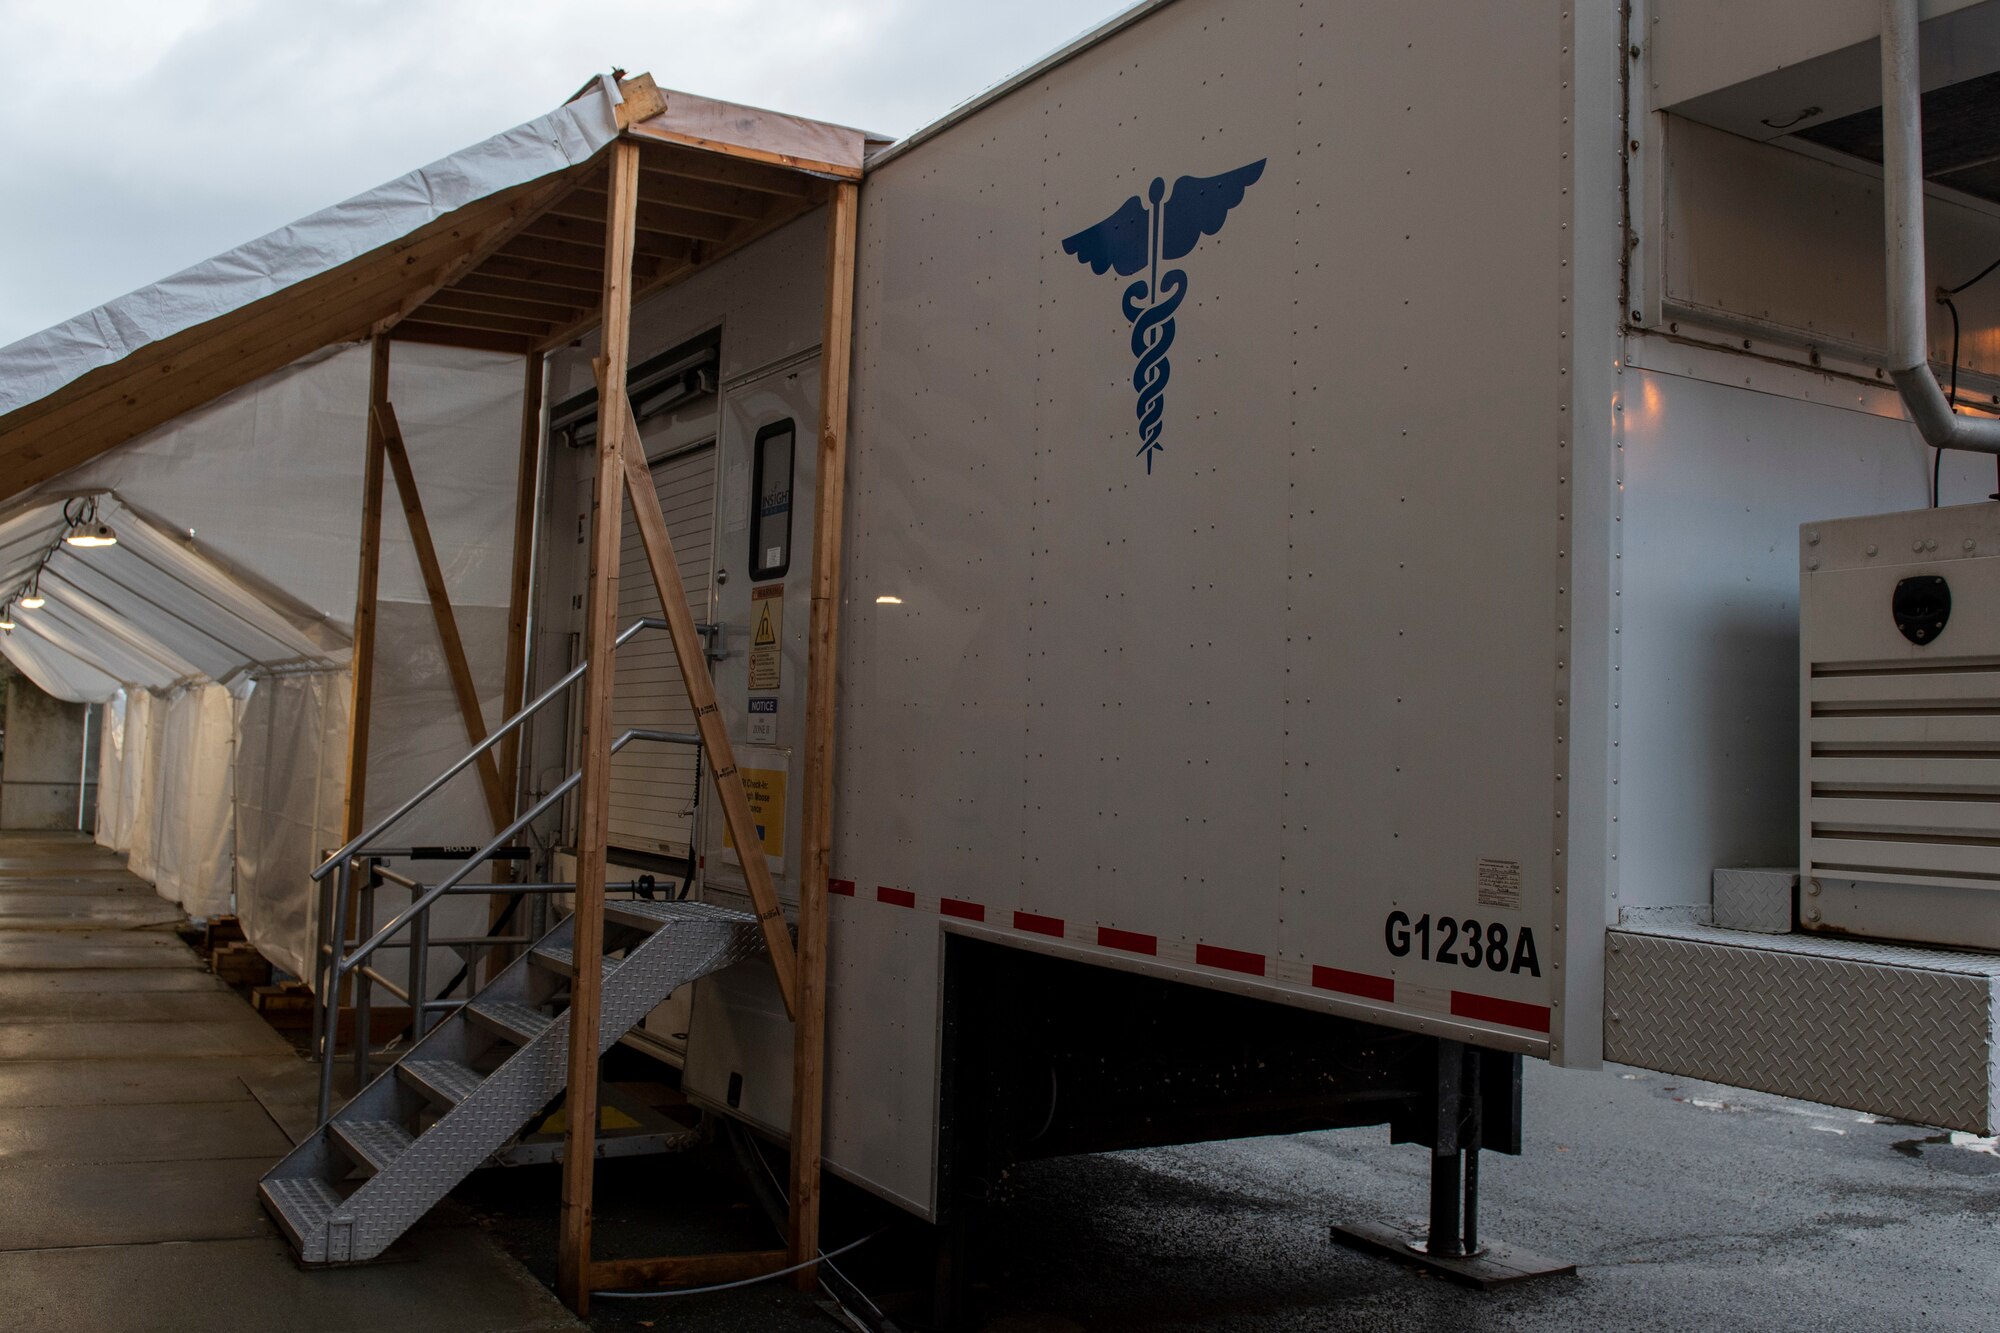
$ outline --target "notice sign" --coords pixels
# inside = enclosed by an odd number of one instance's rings
[[[1516,861],[1482,858],[1478,861],[1477,884],[1477,901],[1480,906],[1510,909],[1519,909],[1521,901],[1521,865]]]
[[[751,636],[748,654],[748,690],[752,692],[775,692],[781,688],[783,599],[784,585],[780,583],[754,588],[751,593]]]
[[[769,858],[781,860],[784,854],[787,775],[783,769],[744,768],[739,770],[754,823],[757,827],[763,850]],[[724,846],[728,851],[735,851],[734,839],[724,821]]]
[[[753,697],[748,700],[748,739],[753,744],[771,745],[777,743],[778,701],[776,697]]]

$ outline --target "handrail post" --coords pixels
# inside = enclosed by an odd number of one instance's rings
[[[313,937],[313,958],[311,976],[313,987],[313,1025],[309,1049],[321,1058],[325,1058],[323,1044],[327,1019],[326,1006],[328,957],[338,958],[338,946],[345,942],[332,940],[329,925],[333,894],[323,882],[309,881],[309,890],[313,895],[316,912],[316,927]]]
[[[369,1081],[372,1040],[372,997],[373,983],[366,969],[356,967],[354,981],[354,1038],[355,1050],[354,1059],[355,1089],[357,1093]],[[374,934],[376,891],[381,882],[378,872],[380,858],[369,858],[367,862],[367,877],[360,890],[359,937],[365,940]]]
[[[427,906],[420,911],[411,923],[411,942],[409,956],[409,986],[412,1015],[413,1041],[422,1039],[426,1031],[425,1002],[428,997],[428,979],[429,921],[431,908]]]
[[[328,1008],[321,1059],[317,1121],[323,1125],[330,1116],[334,1064],[337,1057],[338,997],[342,979],[341,964],[345,945],[344,930],[337,926],[338,933],[332,938],[332,951],[327,960],[323,996]],[[342,862],[333,902],[333,920],[338,924],[346,921],[351,889],[351,860]]]

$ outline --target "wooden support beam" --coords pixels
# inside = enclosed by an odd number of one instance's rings
[[[528,631],[539,479],[541,474],[545,360],[539,351],[525,357],[515,520],[512,551],[507,649],[503,686],[503,719],[514,715],[525,703],[526,667],[529,654]],[[509,793],[518,792],[521,732],[518,728],[498,746],[502,779]]]
[[[466,291],[522,291],[544,299],[567,302],[594,308],[599,298],[599,283],[593,274],[588,276],[566,266],[542,264],[498,253],[460,283]]]
[[[573,958],[577,959],[569,1014],[567,1118],[558,1241],[558,1293],[580,1317],[589,1313],[592,1265],[590,1260],[598,1094],[601,972],[595,961],[603,952],[603,914],[610,789],[611,702],[615,676],[614,649],[623,501],[621,440],[631,424],[629,399],[621,392],[602,400],[589,538],[589,577],[583,645],[586,667],[582,685]],[[604,336],[597,366],[599,384],[624,385],[628,372],[639,148],[621,139],[608,150],[608,196],[600,309],[605,313]]]
[[[474,349],[517,355],[526,355],[548,341],[523,335],[486,330],[461,329],[410,318],[396,325],[392,336],[398,341]]]
[[[496,253],[496,258],[524,261],[542,266],[550,266],[573,270],[571,278],[588,278],[600,275],[604,257],[602,249],[548,238],[537,234],[522,234],[514,237]]]
[[[392,404],[386,398],[373,404],[372,414],[398,489],[469,744],[478,745],[488,737],[475,686],[442,570],[423,508],[412,467]],[[480,755],[477,765],[495,832],[505,827],[512,817],[512,800],[503,788],[491,750]]]
[[[786,1266],[788,1252],[784,1250],[687,1256],[672,1256],[592,1262],[590,1287],[607,1290],[656,1287],[663,1288],[694,1286],[756,1278],[774,1273]]]
[[[740,222],[727,241],[691,247],[688,259],[681,262],[661,262],[646,276],[635,275],[634,301],[644,300],[685,279],[705,265],[713,263],[794,221],[819,201],[811,200],[774,209],[760,220]],[[586,334],[600,323],[597,310],[593,307],[578,316],[575,321],[554,331],[540,345],[545,351],[563,346]],[[814,189],[822,188],[814,181]]]
[[[428,304],[416,312],[411,322],[419,322],[439,328],[456,328],[515,335],[529,338],[544,337],[559,321],[539,316],[517,314],[507,315],[465,310],[434,304]]]
[[[808,197],[813,193],[813,179],[798,172],[748,161],[723,157],[691,148],[653,142],[648,144],[642,168],[648,177],[686,179],[746,189],[796,200]]]
[[[720,240],[727,236],[735,218],[673,204],[642,202],[637,213],[637,227],[641,233],[698,240]],[[551,209],[548,215],[549,220],[581,222],[589,216],[587,196],[577,196]]]
[[[437,292],[416,315],[421,319],[425,310],[446,309],[523,317],[548,321],[561,321],[571,317],[589,303],[574,299],[552,299],[542,293],[543,289],[496,284],[500,290],[483,290],[476,277],[470,276],[459,284]]]
[[[524,358],[524,371],[506,653],[503,679],[502,720],[513,717],[525,703],[534,545],[542,461],[543,405],[546,379],[544,357],[537,351]],[[521,792],[520,775],[523,730],[517,726],[497,746],[498,765],[511,810],[518,807]],[[486,950],[486,979],[490,981],[517,953],[516,947],[502,945]],[[496,895],[489,900],[489,926],[496,935],[510,903],[520,900]],[[514,878],[511,864],[501,872],[508,878]]]
[[[366,431],[359,558],[350,663],[350,705],[341,836],[343,846],[366,828],[366,783],[371,729],[378,601],[385,450],[372,407],[387,398],[391,351],[387,337],[376,337],[371,344],[368,421]],[[359,894],[350,895],[346,917],[333,928],[342,942],[351,935],[358,919]],[[353,992],[351,979],[337,988],[343,1001]],[[335,881],[330,879],[319,886],[322,893],[334,891]],[[333,913],[330,907],[314,919],[324,921]],[[330,1047],[322,1058],[332,1058]]]
[[[454,257],[441,267],[430,282],[405,296],[396,309],[375,331],[385,331],[423,305],[433,295],[473,271],[511,238],[532,224],[586,179],[583,171],[573,169],[548,180],[522,197],[507,216],[479,235],[470,249]]]
[[[687,149],[737,165],[773,168],[800,173],[811,172],[858,182],[862,175],[861,166],[828,162],[725,141],[667,128],[658,121],[637,123],[628,129],[628,134],[646,141]]]
[[[0,441],[0,492],[12,493],[55,475],[119,443],[332,342],[366,337],[409,285],[409,268],[429,263],[469,238],[468,224],[426,234],[412,248],[393,252],[393,263],[344,265],[326,282],[310,278],[283,301],[270,298],[242,311],[200,327],[204,332],[215,326],[213,339],[167,339],[176,351],[163,357],[149,347],[118,364],[119,382],[113,392],[52,395],[52,404],[32,426],[22,420],[42,405],[34,403],[7,417],[7,434]],[[107,368],[79,383],[105,376]]]
[[[782,197],[758,191],[686,177],[672,176],[642,170],[640,189],[641,204],[667,204],[731,218],[754,220],[760,218],[772,207],[781,205]],[[571,205],[590,200],[602,204],[602,190],[586,186],[564,202]]]
[[[735,846],[785,1007],[794,1018],[797,1014],[797,968],[791,936],[778,899],[755,820],[716,697],[703,644],[690,613],[673,546],[629,402],[618,381],[600,380],[600,405],[609,397],[625,400],[618,414],[625,482],[642,544],[669,629],[669,635],[729,834]],[[600,431],[608,429],[609,416],[600,409]]]
[[[388,309],[409,287],[412,274],[445,263],[506,216],[519,196],[511,192],[466,208],[358,260],[301,281],[279,293],[142,348],[116,364],[125,377],[143,373],[143,378],[108,395],[92,392],[93,382],[107,377],[100,370],[57,393],[6,415],[5,422],[10,435],[38,422],[63,433],[89,428],[108,402],[131,406],[158,394],[162,382],[213,362],[240,364],[247,353],[277,343],[287,334],[326,315],[353,335],[359,309]]]
[[[351,700],[342,829],[343,845],[364,830],[368,743],[371,723],[379,580],[385,450],[373,410],[374,404],[387,401],[391,345],[385,336],[372,340],[368,415],[362,501],[362,518],[351,658]]]
[[[798,925],[798,1005],[795,1012],[789,1239],[791,1263],[807,1264],[818,1256],[824,1104],[828,886],[832,832],[839,616],[859,188],[844,181],[833,187],[827,211],[827,256],[821,364],[820,431],[817,451],[806,712],[806,751]],[[816,1264],[799,1270],[793,1280],[799,1290],[811,1291],[817,1283]]]

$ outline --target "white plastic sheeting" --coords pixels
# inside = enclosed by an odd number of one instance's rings
[[[608,79],[564,107],[278,230],[0,350],[0,415],[46,396],[93,369],[114,363],[149,344],[214,319],[398,240],[460,207],[586,161],[618,134],[614,108],[621,101],[615,83]]]
[[[97,811],[96,841],[112,850],[123,852],[129,847],[129,811],[125,803],[123,751],[127,695],[121,688],[104,703],[99,734],[99,785]]]
[[[0,652],[58,698],[116,702],[119,723],[101,750],[107,799],[97,836],[194,916],[236,908],[258,949],[291,972],[304,971],[312,948],[308,874],[320,849],[338,842],[349,700],[346,685],[362,514],[369,365],[366,345],[327,348],[131,440],[21,497],[0,518],[0,601],[37,576],[46,607],[16,611]],[[403,238],[458,207],[580,164],[616,136],[617,87],[606,79],[558,111],[0,351],[0,417],[96,369]],[[500,720],[523,365],[515,356],[397,342],[389,385],[488,727]],[[468,742],[393,477],[386,482],[366,818],[387,812],[464,750]],[[482,841],[493,830],[475,769],[390,836],[401,846]],[[60,546],[66,499],[93,496],[120,545],[77,553]],[[438,922],[441,934],[484,925],[484,900],[465,898]],[[384,917],[400,905],[386,890],[377,908]]]
[[[120,806],[130,812],[126,847],[132,872],[153,882],[159,894],[197,918],[229,912],[234,892],[233,770],[235,699],[220,685],[204,683],[182,687],[165,696],[139,690],[128,695],[119,770]],[[108,786],[113,777],[100,771],[100,782]],[[106,840],[101,816],[98,839]]]
[[[270,961],[297,976],[307,975],[316,919],[310,872],[324,852],[340,844],[351,681],[345,671],[285,674],[257,679],[240,711],[236,750],[236,859],[238,912],[248,940]]]
[[[75,701],[101,702],[120,684],[161,691],[193,678],[227,682],[251,667],[304,660],[326,662],[346,649],[344,637],[317,624],[312,617],[283,611],[270,594],[243,583],[190,546],[124,506],[109,492],[87,497],[119,537],[116,546],[86,549],[66,545],[64,507],[86,497],[29,504],[0,523],[0,589],[26,586],[31,579],[45,601],[38,609],[13,604],[14,629],[0,638],[0,650],[17,663],[32,659],[50,694]],[[143,485],[144,476],[123,475]]]
[[[130,853],[133,869],[197,915],[235,909],[253,943],[278,966],[300,973],[311,953],[313,853],[339,843],[348,701],[344,661],[355,596],[368,381],[367,349],[350,346],[295,364],[66,475],[46,499],[34,497],[0,525],[0,572],[18,585],[62,529],[60,495],[94,493],[120,545],[55,555],[43,572],[44,609],[19,612],[0,649],[52,692],[79,699],[127,698],[118,744],[105,750],[103,787],[117,791],[99,825],[99,841]],[[505,355],[399,344],[392,355],[391,388],[488,727],[499,721],[519,440],[521,362]],[[464,750],[467,738],[393,479],[386,486],[367,817],[382,816]],[[391,836],[396,845],[473,842],[493,831],[475,773],[470,771]],[[168,726],[178,701],[220,682],[244,697],[237,728]],[[483,900],[455,899],[438,922],[441,934],[483,927]],[[270,672],[270,664],[318,661],[323,670]],[[197,781],[207,795],[182,801],[171,789]],[[403,899],[386,889],[379,908],[386,917]]]

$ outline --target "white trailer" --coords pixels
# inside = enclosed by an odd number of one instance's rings
[[[1141,5],[870,161],[862,192],[835,814],[827,1164],[921,1217],[952,1221],[981,1173],[1008,1157],[1382,1120],[1438,1148],[1518,1145],[1516,1055],[1587,1069],[1607,1058],[1986,1133],[1995,1128],[1995,961],[1912,924],[1890,946],[1793,930],[1802,791],[1818,715],[1800,685],[1799,584],[1821,521],[1926,504],[1933,458],[1886,372],[1881,180],[1862,121],[1882,100],[1875,0],[1819,4],[1242,5],[1183,0]],[[809,219],[639,308],[638,356],[717,344],[719,392],[692,424],[660,425],[656,458],[712,434],[713,542],[697,614],[722,626],[718,681],[733,737],[766,791],[768,861],[788,902],[796,899],[807,591],[785,547],[807,548],[813,451],[790,448],[812,413],[822,256]],[[782,1135],[791,1103],[792,1031],[766,969],[749,965],[699,985],[658,1029],[699,1102]],[[1930,186],[1932,271],[1967,278],[2000,252],[2000,194],[1975,172]],[[1946,97],[1992,72],[2000,5],[1937,3],[1925,6],[1925,80]],[[1958,405],[2000,403],[2000,284],[1959,296]],[[1777,928],[1710,903],[1714,872],[1772,865]],[[715,819],[690,832],[703,896],[734,902],[742,881]],[[1963,908],[1992,923],[1993,839],[1954,836]],[[1861,744],[1977,751],[1961,707]],[[1983,500],[1985,462],[1944,454],[1944,500]],[[575,572],[551,578],[544,644],[559,666]],[[555,362],[553,400],[588,391],[590,342]],[[1915,527],[1991,544],[1989,507]],[[587,489],[552,487],[550,530],[574,529]],[[1459,1070],[1486,1094],[1484,1135],[1465,1136]],[[1951,373],[1951,326],[1933,323],[1931,351]]]
[[[2000,145],[1985,113],[2000,77],[2000,0],[1686,0],[1245,4],[1151,0],[898,144],[812,123],[608,80],[562,111],[439,166],[465,197],[395,185],[303,224],[353,240],[346,275],[271,237],[194,276],[198,290],[264,263],[293,286],[270,298],[234,291],[205,360],[171,360],[210,327],[185,311],[125,360],[71,345],[138,321],[88,317],[19,346],[5,444],[39,482],[170,418],[359,328],[377,334],[370,449],[385,447],[388,339],[521,356],[548,405],[540,482],[531,409],[506,640],[533,647],[526,699],[583,674],[584,643],[610,651],[589,545],[611,455],[595,450],[597,318],[624,307],[633,226],[655,291],[632,312],[628,391],[730,744],[606,757],[552,708],[536,716],[514,811],[557,802],[573,769],[605,820],[551,819],[553,888],[594,878],[600,836],[620,886],[670,876],[711,906],[619,904],[627,934],[673,919],[730,935],[700,965],[784,938],[741,917],[760,856],[783,904],[828,907],[825,1163],[960,1240],[986,1181],[1022,1157],[1367,1123],[1433,1148],[1432,1252],[1466,1249],[1479,1150],[1519,1151],[1521,1059],[1586,1069],[1613,1060],[1984,1134],[2000,1128],[1996,632],[1983,590],[2000,531],[1989,466],[2000,427]],[[679,1064],[694,1101],[782,1138],[805,1050],[764,959],[687,985],[626,1039]],[[805,866],[808,633],[819,450],[847,429],[845,486],[831,876]],[[453,1061],[382,1113],[458,1104],[512,1042],[507,1114],[548,1100],[548,975],[506,1014],[455,1014]],[[313,1224],[312,1261],[332,1261],[348,1162],[402,1161],[413,1122],[351,1119],[272,1177]],[[820,175],[860,194],[849,413],[820,421],[829,242]],[[714,714],[685,707],[678,657],[637,644],[618,653],[608,723],[673,742]],[[758,848],[728,839],[704,756],[728,749],[747,796]],[[627,531],[618,621],[654,613],[638,531]],[[417,1026],[466,997],[426,986],[424,942],[411,950]],[[286,294],[313,321],[272,342],[254,303]],[[588,1297],[588,1223],[565,1231],[570,1295]],[[640,194],[637,139],[650,137],[654,197]],[[324,666],[344,647],[315,639],[291,655]],[[179,306],[169,283],[118,307]]]

